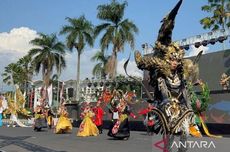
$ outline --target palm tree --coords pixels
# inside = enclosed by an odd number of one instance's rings
[[[209,17],[206,17],[200,20],[200,22],[203,26],[204,29],[208,29],[212,28],[212,30],[216,30],[221,28],[220,27],[223,29],[225,29],[225,26],[230,27],[230,0],[208,0],[208,5],[206,5],[202,6],[202,10],[205,11],[209,13],[213,13],[213,16]]]
[[[204,29],[208,29],[212,28],[212,31],[222,28],[222,29],[228,28],[230,27],[230,0],[208,0],[208,5],[204,5],[202,8],[202,10],[210,13],[213,13],[213,16],[209,17],[206,17],[200,20],[200,22],[203,26]],[[228,61],[230,61],[229,57],[230,55],[229,50],[225,50],[224,57],[226,60],[225,64],[227,65]],[[230,68],[229,70],[228,69],[226,73],[230,73]],[[223,50],[224,48],[224,42],[223,44]]]
[[[77,85],[76,94],[76,99],[78,102],[79,92],[80,74],[80,59],[82,52],[83,54],[84,48],[87,44],[88,45],[92,47],[93,45],[94,40],[93,33],[93,26],[90,21],[89,21],[83,16],[78,17],[80,18],[71,18],[67,17],[66,20],[67,20],[69,24],[62,27],[60,34],[65,34],[67,35],[66,40],[67,47],[72,51],[74,47],[77,51],[77,82],[76,87]]]
[[[3,78],[3,82],[7,84],[7,85],[11,85],[18,84],[20,87],[23,83],[23,79],[24,73],[22,73],[23,71],[22,67],[18,66],[20,65],[16,63],[12,63],[8,65],[5,68],[3,73],[2,74]]]
[[[24,86],[23,89],[24,87],[24,92],[28,93],[27,92],[28,82],[31,82],[33,74],[34,69],[33,68],[31,61],[32,60],[31,56],[27,55],[19,59],[19,61],[17,63],[23,68],[24,78],[23,77],[24,82]]]
[[[123,19],[124,15],[124,11],[127,4],[126,2],[120,4],[114,0],[109,4],[99,5],[97,9],[98,9],[98,13],[97,16],[100,20],[107,21],[97,26],[96,27],[94,33],[96,38],[100,33],[104,32],[102,37],[100,41],[100,43],[102,51],[109,48],[109,45],[112,45],[112,54],[108,62],[107,67],[107,72],[110,76],[110,78],[114,79],[116,75],[117,61],[117,53],[124,50],[124,46],[127,42],[133,50],[134,46],[134,40],[135,42],[134,35],[136,33],[138,33],[138,29],[135,24],[127,19]]]
[[[91,59],[91,61],[97,61],[98,63],[94,66],[93,71],[92,70],[93,75],[98,77],[99,76],[101,78],[105,78],[106,76],[106,65],[110,56],[105,56],[104,52],[100,50],[101,51],[96,52],[96,53]]]
[[[29,56],[25,56],[21,58],[15,63],[12,63],[6,66],[4,71],[2,75],[4,77],[3,79],[4,83],[9,84],[7,85],[12,85],[16,84],[19,85],[20,89],[24,90],[25,93],[26,89],[26,84],[31,81],[33,73],[32,68],[30,62],[31,64],[31,58]]]
[[[66,67],[66,63],[64,58],[65,52],[65,47],[63,43],[59,41],[58,40],[55,34],[47,35],[41,33],[39,38],[36,38],[30,42],[32,44],[37,47],[30,50],[28,55],[32,57],[32,63],[34,67],[35,72],[38,74],[40,71],[41,70],[42,71],[43,81],[44,84],[46,88],[50,85],[50,78],[54,68],[56,68],[56,71],[60,71]]]

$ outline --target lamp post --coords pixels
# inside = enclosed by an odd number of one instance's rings
[[[29,105],[29,109],[30,107],[31,111],[33,106],[32,101],[35,95],[35,87],[33,82],[31,80],[31,87],[30,92]]]
[[[58,62],[59,60],[58,68],[58,72],[57,70],[58,76],[58,81],[57,94],[57,102],[59,106],[60,104],[59,98],[60,92],[59,94],[60,83],[59,85],[60,71],[61,70],[60,67],[61,69],[60,56],[62,55],[58,54]]]

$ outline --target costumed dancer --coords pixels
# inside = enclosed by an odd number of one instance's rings
[[[7,126],[9,127],[11,124],[14,128],[17,125],[21,127],[29,127],[31,126],[27,126],[21,122],[18,118],[18,114],[20,114],[24,116],[25,118],[29,118],[31,113],[24,108],[24,105],[26,101],[24,97],[19,89],[18,87],[14,95],[12,94],[11,93],[7,95],[7,108],[4,112],[4,114],[9,115],[10,115],[10,122]]]
[[[222,86],[223,90],[228,90],[229,88],[229,84],[230,76],[229,76],[225,73],[224,73],[221,75],[220,84]]]
[[[77,136],[81,137],[94,136],[98,136],[99,132],[98,128],[97,127],[93,122],[92,119],[95,115],[92,110],[89,104],[87,103],[82,113],[81,114],[81,118],[82,116],[83,120],[80,125],[79,128],[78,133],[77,131]]]
[[[69,118],[68,119],[68,114],[67,110],[65,106],[65,102],[62,102],[61,106],[59,108],[58,113],[60,116],[58,120],[56,125],[55,132],[56,134],[63,133],[70,133],[72,130],[72,124]]]
[[[148,136],[149,135],[153,135],[154,131],[154,127],[155,119],[154,112],[153,114],[152,110],[154,107],[149,103],[147,108],[142,110],[137,114],[145,116],[144,117],[144,124],[146,127]]]
[[[103,118],[104,112],[101,106],[101,99],[99,98],[95,108],[94,107],[93,111],[95,114],[94,122],[97,127],[99,131],[99,134],[102,134],[103,126]]]
[[[220,138],[223,136],[214,135],[210,133],[205,123],[206,116],[205,115],[205,111],[206,111],[208,107],[208,103],[210,100],[210,91],[208,88],[207,84],[204,83],[200,80],[198,80],[195,84],[195,85],[190,84],[189,82],[188,87],[188,89],[190,94],[191,104],[192,102],[192,107],[194,111],[196,124],[201,127],[203,128],[205,134],[210,137]],[[196,128],[194,128],[198,126],[190,126],[190,131],[192,135],[196,137],[200,137],[200,135]],[[197,86],[201,87],[201,93],[198,97],[196,94],[194,90],[193,86]]]
[[[175,18],[179,8],[183,0],[180,0],[174,8],[162,21],[162,25],[159,31],[159,34],[155,46],[153,56],[144,56],[143,58],[139,52],[135,52],[135,58],[137,65],[139,69],[149,71],[149,75],[150,79],[149,84],[153,87],[154,91],[153,97],[148,93],[152,103],[157,106],[151,111],[155,114],[157,119],[159,119],[159,123],[155,124],[155,129],[163,133],[164,137],[167,136],[168,141],[165,147],[168,151],[172,151],[171,146],[174,138],[174,134],[180,134],[180,142],[185,143],[187,139],[187,136],[191,134],[190,129],[190,125],[194,128],[199,132],[199,136],[201,136],[197,126],[195,127],[194,112],[191,106],[191,103],[187,88],[187,82],[186,73],[190,76],[191,69],[186,65],[184,57],[184,50],[179,46],[175,43],[172,42],[172,31],[174,27]],[[186,151],[186,148],[180,147],[179,151]]]
[[[2,95],[0,95],[0,127],[4,126],[3,125],[2,120],[2,115],[3,111],[7,108],[7,102],[4,96]]]
[[[34,131],[41,131],[43,127],[44,128],[47,128],[46,116],[44,110],[45,109],[41,106],[41,102],[37,102],[37,106],[34,111],[35,118],[34,123],[35,121],[34,126]]]
[[[155,123],[154,119],[155,117],[153,112],[151,111],[147,113],[146,118],[146,122],[147,134],[149,135],[153,135],[154,133],[154,123]]]
[[[113,95],[112,94],[109,89],[105,88],[102,93],[101,95],[102,99],[102,101],[106,104],[108,104],[111,100]]]
[[[48,108],[46,110],[46,114],[47,124],[50,130],[51,128],[52,130],[53,124],[53,120],[54,114],[53,114],[51,109],[48,105],[46,108]]]
[[[114,90],[116,91],[115,95],[112,100],[110,104],[111,104],[110,108],[110,112],[114,113],[113,114],[113,120],[112,124],[109,129],[108,136],[118,139],[128,140],[128,139],[130,136],[130,130],[129,125],[128,116],[130,116],[134,118],[136,118],[136,117],[131,111],[129,106],[123,97],[123,95],[122,91],[118,91]]]

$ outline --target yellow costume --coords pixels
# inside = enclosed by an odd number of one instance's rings
[[[52,124],[52,116],[48,116],[47,119],[47,123],[50,127]]]
[[[95,116],[93,115],[95,114],[90,111],[89,111],[85,113],[85,116],[81,124],[80,125],[79,130],[77,134],[77,136],[85,137],[90,136],[97,136],[99,133],[99,131],[97,127],[93,122],[91,119],[91,117]]]
[[[46,113],[46,117],[47,123],[50,129],[52,128],[53,124],[53,116],[54,116],[51,110],[52,109],[47,109]]]
[[[55,133],[62,133],[71,132],[72,130],[72,125],[70,120],[69,120],[67,112],[62,112],[58,120],[56,127]]]

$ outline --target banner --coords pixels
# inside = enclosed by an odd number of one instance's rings
[[[53,89],[52,84],[47,88],[48,96],[48,103],[50,108],[52,106],[53,96],[53,90],[52,92]]]
[[[62,82],[62,84],[60,92],[60,101],[59,104],[60,102],[61,104],[64,99],[63,95],[64,93],[64,82]]]

